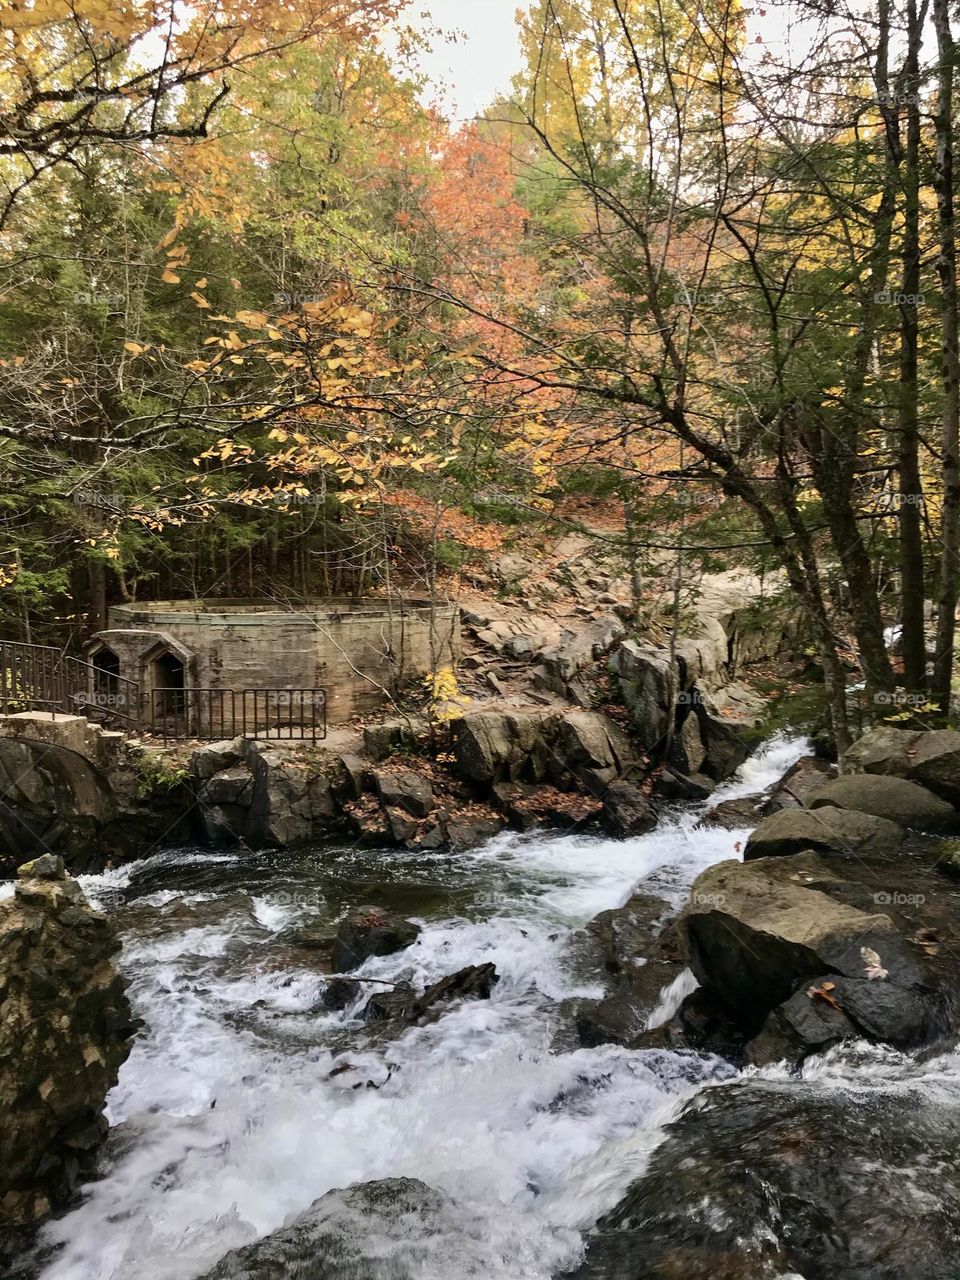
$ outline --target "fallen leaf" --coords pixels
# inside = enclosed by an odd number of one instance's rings
[[[864,961],[866,969],[866,976],[868,980],[883,979],[888,977],[888,970],[882,966],[881,958],[876,951],[868,947],[861,947],[861,956]]]

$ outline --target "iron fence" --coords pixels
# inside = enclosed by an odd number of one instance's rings
[[[161,688],[142,694],[138,683],[50,646],[0,640],[0,715],[28,711],[83,715],[95,721],[132,731],[152,733],[165,740],[192,739],[211,741],[234,737],[315,741],[326,737],[326,697],[323,688],[274,688],[235,690],[183,687]]]
[[[326,737],[326,697],[323,689],[293,689],[287,688],[232,690],[205,688],[154,689],[151,694],[149,724],[153,733],[165,740],[186,738],[211,741],[238,736],[263,739],[317,741]]]
[[[83,715],[96,721],[126,728],[138,727],[140,722],[140,693],[138,684],[53,647],[0,640],[0,712],[7,714],[23,711],[44,711]]]

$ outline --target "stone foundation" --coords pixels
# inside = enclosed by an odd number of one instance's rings
[[[324,689],[328,722],[334,723],[375,711],[398,689],[456,661],[460,648],[459,612],[455,606],[363,600],[336,599],[285,609],[271,602],[236,600],[175,601],[117,605],[109,610],[109,628],[96,636],[89,649],[90,661],[111,666],[113,674],[139,684],[143,709],[149,709],[155,690],[183,687],[188,690]],[[223,724],[224,736],[230,736],[232,725]]]

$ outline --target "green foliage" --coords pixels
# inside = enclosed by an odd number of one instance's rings
[[[145,751],[137,761],[138,776],[137,787],[137,795],[144,799],[165,797],[186,783],[190,775],[189,764],[180,756],[166,752]]]

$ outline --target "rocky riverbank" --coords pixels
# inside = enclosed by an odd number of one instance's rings
[[[107,1132],[103,1103],[127,1054],[136,1027],[115,962],[120,943],[106,916],[90,907],[76,882],[66,875],[62,860],[46,854],[20,868],[12,897],[0,903],[0,1105],[5,1119],[0,1129],[0,1225],[7,1229],[28,1227],[71,1199]]]
[[[463,611],[465,633],[473,638],[462,669],[474,693],[429,719],[414,710],[332,730],[327,741],[313,744],[252,738],[168,747],[102,729],[81,717],[23,713],[0,718],[0,852],[8,876],[26,855],[51,850],[62,853],[72,870],[88,871],[144,854],[159,843],[199,841],[210,845],[289,848],[335,836],[425,850],[468,847],[507,827],[526,831],[540,825],[568,829],[592,826],[623,837],[650,829],[660,804],[704,798],[739,766],[755,741],[762,703],[743,682],[750,660],[784,655],[800,634],[793,614],[759,628],[741,594],[757,588],[734,575],[718,575],[675,645],[639,640],[618,614],[580,606],[584,614],[531,632],[531,613]]]
[[[875,1063],[864,1043],[917,1053],[916,1081],[956,1048],[960,1021],[960,964],[954,945],[960,926],[960,842],[943,837],[959,828],[960,734],[952,731],[909,732],[883,727],[870,732],[840,761],[845,774],[808,791],[801,806],[781,808],[762,820],[745,847],[743,861],[718,862],[696,879],[681,915],[672,920],[649,899],[637,898],[589,927],[614,978],[608,998],[579,1010],[578,1029],[582,1043],[615,1042],[635,1047],[694,1047],[720,1053],[741,1066],[790,1068],[797,1078],[758,1078],[700,1096],[670,1128],[647,1173],[597,1226],[579,1275],[586,1280],[652,1280],[778,1277],[788,1272],[816,1278],[841,1274],[859,1280],[953,1277],[960,1230],[955,1152],[956,1115],[906,1091],[881,1109],[860,1110],[803,1082],[818,1077],[816,1063],[831,1060],[868,1090]],[[647,962],[638,970],[630,962],[642,953]]]

